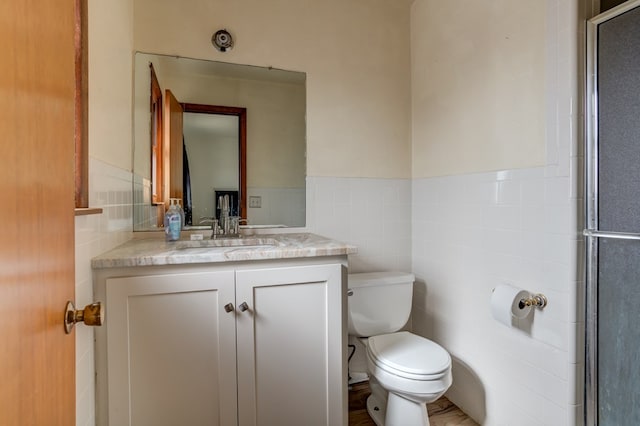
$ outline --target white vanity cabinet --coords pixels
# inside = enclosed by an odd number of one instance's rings
[[[191,265],[105,269],[96,272],[96,297],[105,301],[106,325],[96,332],[97,398],[98,426],[151,425],[157,426],[200,425],[284,426],[289,425],[347,425],[346,366],[346,275],[343,259],[330,257],[324,260]]]

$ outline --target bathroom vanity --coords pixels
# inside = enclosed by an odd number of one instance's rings
[[[355,253],[355,247],[311,234],[277,234],[234,240],[181,241],[169,243],[157,238],[135,239],[93,260],[95,300],[103,300],[106,311],[106,324],[96,329],[97,425],[347,425],[346,358],[346,278],[347,254]]]

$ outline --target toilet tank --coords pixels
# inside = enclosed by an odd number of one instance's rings
[[[398,331],[407,323],[411,311],[412,299],[412,289],[415,276],[409,273],[395,272],[373,272],[369,273],[348,274],[348,333],[355,336],[366,337]]]

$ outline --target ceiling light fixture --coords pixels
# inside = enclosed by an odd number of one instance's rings
[[[216,49],[222,52],[226,52],[228,50],[232,49],[234,43],[231,34],[225,29],[221,29],[214,33],[211,40]]]

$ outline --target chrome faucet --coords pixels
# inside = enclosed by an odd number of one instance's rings
[[[240,218],[236,216],[230,216],[229,194],[222,196],[218,196],[217,209],[220,210],[219,220],[213,218],[212,222],[212,232],[211,237],[212,239],[221,238],[240,238],[239,227],[239,222]]]
[[[224,234],[228,234],[230,225],[229,220],[229,214],[230,210],[229,205],[229,195],[218,196],[218,204],[220,211],[220,225],[222,229]]]

